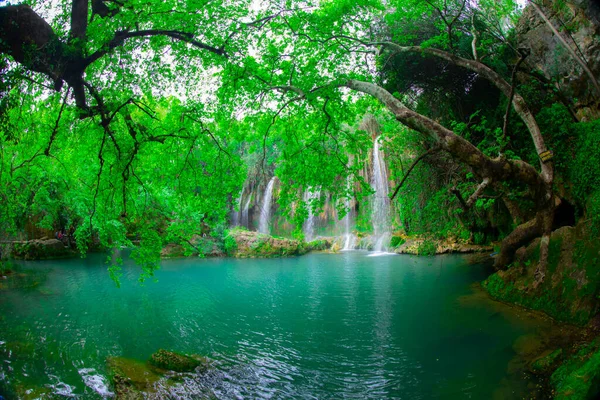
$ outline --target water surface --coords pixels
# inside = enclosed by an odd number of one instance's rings
[[[30,288],[0,290],[0,392],[10,399],[9,387],[49,388],[55,393],[89,399],[111,396],[105,363],[109,355],[145,360],[159,348],[204,355],[214,360],[215,370],[204,376],[190,376],[175,390],[183,398],[211,394],[218,398],[331,399],[457,399],[522,398],[519,386],[506,389],[508,363],[514,358],[513,341],[536,327],[509,320],[485,305],[464,304],[457,299],[471,292],[470,285],[490,273],[483,266],[469,265],[461,256],[415,257],[407,256],[369,257],[367,252],[346,252],[339,254],[311,254],[297,258],[275,259],[186,259],[165,261],[156,275],[157,282],[138,283],[139,269],[126,261],[120,289],[110,280],[102,255],[93,255],[85,259],[19,263],[19,268],[35,272]]]

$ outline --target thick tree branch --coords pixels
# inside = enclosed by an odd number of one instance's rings
[[[26,5],[0,7],[0,52],[11,55],[17,62],[23,65],[29,70],[46,74],[55,82],[55,86],[58,91],[62,83],[61,75],[64,64],[61,60],[64,49],[64,44],[60,42],[50,25]]]
[[[112,39],[98,50],[92,54],[83,61],[84,68],[110,52],[117,47],[123,45],[126,39],[141,37],[165,36],[188,43],[196,47],[206,50],[223,57],[228,57],[227,53],[221,48],[217,48],[206,44],[194,39],[194,35],[186,32],[171,30],[142,30],[138,31],[117,31]]]
[[[493,159],[487,156],[470,142],[434,121],[407,108],[389,92],[379,86],[371,83],[354,80],[348,80],[342,85],[357,91],[368,94],[376,98],[386,105],[389,110],[393,113],[398,121],[410,128],[423,133],[436,140],[443,150],[449,152],[452,156],[468,165],[482,177],[489,177],[494,180],[503,181],[518,180],[527,184],[536,190],[547,190],[547,184],[538,173],[534,167],[520,160],[509,160],[504,157],[500,157]]]
[[[376,46],[378,45],[386,47],[397,53],[414,53],[434,56],[443,59],[461,67],[471,70],[486,79],[500,90],[507,97],[511,97],[512,86],[497,73],[486,65],[478,61],[465,59],[435,48],[423,48],[416,46],[401,46],[391,42],[370,42],[369,45]],[[544,153],[548,150],[538,125],[533,115],[522,96],[515,92],[513,95],[512,103],[515,110],[527,127],[529,131],[538,154]],[[553,181],[553,166],[551,162],[540,162],[543,179],[550,183]]]
[[[471,23],[472,29],[471,33],[473,37],[471,44],[472,50],[473,58],[475,61],[479,61],[478,53],[477,50],[478,34],[477,30],[475,26],[475,13],[473,13],[471,17]]]
[[[478,186],[474,193],[473,193],[466,202],[467,209],[468,207],[469,209],[482,194],[483,192],[491,182],[491,179],[486,177],[483,180]]]
[[[88,0],[72,0],[71,23],[71,28],[69,42],[76,42],[76,47],[80,49],[82,48],[86,37],[88,20]]]

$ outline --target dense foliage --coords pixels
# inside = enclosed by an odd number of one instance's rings
[[[341,217],[347,212],[345,199],[358,199],[357,229],[367,230],[369,186],[364,172],[376,132],[358,128],[365,114],[373,115],[378,122],[393,184],[403,183],[394,199],[394,228],[409,233],[453,236],[481,243],[510,236],[502,252],[511,253],[515,245],[532,237],[520,237],[519,224],[535,221],[535,236],[547,235],[554,214],[553,163],[540,163],[538,153],[545,149],[544,137],[556,151],[557,195],[575,203],[581,214],[600,208],[598,161],[596,123],[578,124],[559,105],[550,84],[514,75],[526,55],[519,50],[513,29],[520,12],[514,1],[357,1],[288,2],[282,5],[244,2],[76,1],[0,7],[1,67],[5,73],[0,81],[0,194],[3,203],[0,230],[4,238],[18,237],[32,224],[51,233],[63,229],[72,234],[82,252],[94,245],[135,248],[134,256],[148,275],[152,273],[163,245],[169,241],[191,245],[193,236],[227,237],[228,215],[248,178],[259,185],[274,172],[281,183],[279,206],[301,236],[302,221],[325,205],[322,197],[306,204],[301,195],[309,187],[328,192]],[[543,135],[539,134],[533,113],[538,113]],[[42,26],[32,34],[27,26]]]

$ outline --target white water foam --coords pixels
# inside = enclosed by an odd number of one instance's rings
[[[105,377],[97,373],[95,369],[91,368],[83,368],[78,370],[78,371],[84,382],[86,386],[92,389],[97,393],[104,398],[110,398],[114,397],[114,393],[110,391],[109,386]]]

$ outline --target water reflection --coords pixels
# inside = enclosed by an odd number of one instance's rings
[[[149,282],[142,286],[137,283],[138,268],[126,262],[122,287],[118,290],[108,277],[101,258],[22,264],[26,268],[33,269],[35,277],[25,281],[37,285],[3,290],[0,303],[0,384],[92,399],[110,396],[106,357],[123,356],[143,361],[160,348],[210,356],[216,368],[205,374],[185,374],[176,385],[162,380],[156,383],[155,398],[213,396],[224,399],[239,398],[333,398],[404,398],[417,399],[488,398],[506,376],[506,366],[515,355],[511,342],[536,327],[516,324],[484,307],[468,306],[456,300],[470,292],[469,284],[485,275],[477,266],[466,266],[460,257],[415,258],[406,256],[369,257],[367,252],[345,252],[339,255],[321,254],[278,260],[169,260],[157,274],[158,283]]]

